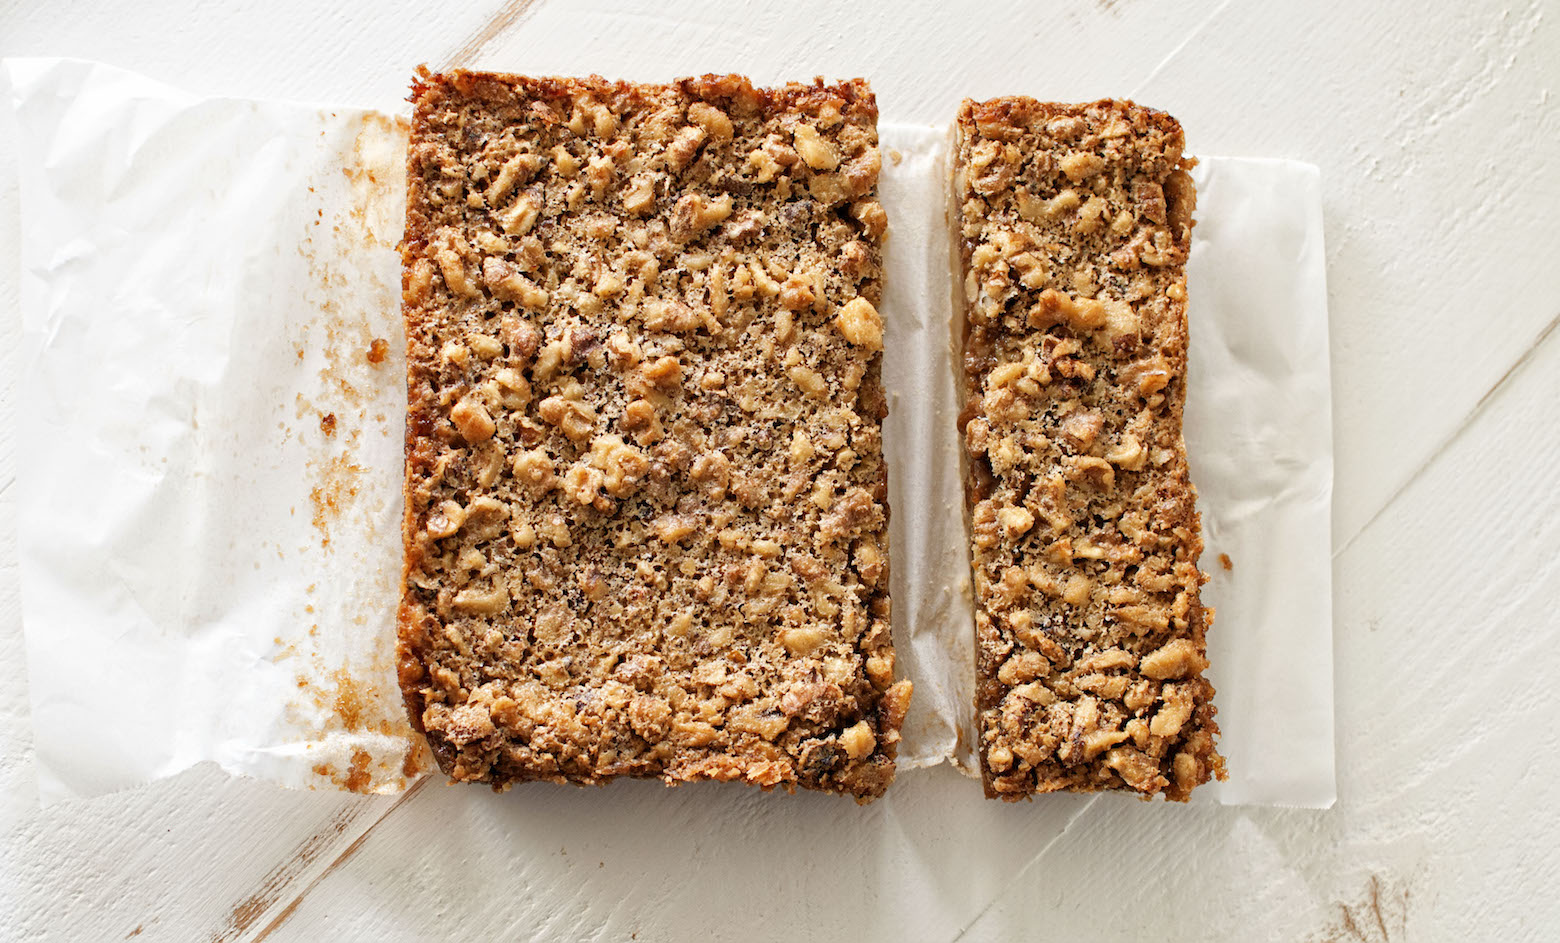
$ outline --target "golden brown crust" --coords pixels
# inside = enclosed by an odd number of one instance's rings
[[[881,451],[881,236],[875,101],[865,81],[758,89],[739,76],[705,76],[661,85],[461,72],[417,75],[402,278],[409,364],[404,594],[400,612],[399,675],[411,717],[451,778],[503,786],[534,779],[599,785],[619,775],[728,780],[877,797],[890,781],[910,683],[895,681],[889,623],[886,473]]]
[[[963,291],[964,433],[977,614],[977,709],[982,775],[988,797],[1011,799],[1057,790],[1125,789],[1184,801],[1196,786],[1222,773],[1204,636],[1212,614],[1200,605],[1200,526],[1181,433],[1186,356],[1185,267],[1195,201],[1179,123],[1164,113],[1114,100],[1074,106],[1011,97],[964,104],[958,116],[954,162],[955,236]]]

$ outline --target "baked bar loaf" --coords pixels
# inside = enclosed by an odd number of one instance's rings
[[[409,399],[406,449],[405,580],[399,627],[399,675],[410,716],[450,778],[505,787],[527,779],[600,785],[618,776],[721,780],[878,797],[889,783],[911,684],[895,680],[889,621],[886,473],[881,446],[881,238],[875,98],[864,81],[758,89],[739,76],[708,76],[659,85],[462,72],[420,73],[414,86],[404,270]]]
[[[1185,801],[1194,787],[1222,774],[1204,639],[1212,614],[1200,604],[1200,525],[1181,435],[1187,336],[1185,276],[1195,197],[1178,122],[1166,114],[1120,101],[1064,106],[1015,97],[964,103],[958,116],[953,168],[955,244],[963,290],[964,433],[976,603],[978,751],[986,794],[1012,800],[1039,792],[1123,789]]]

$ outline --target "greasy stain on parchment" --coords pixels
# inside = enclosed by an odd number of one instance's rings
[[[393,602],[399,595],[399,530],[386,524],[399,518],[399,470],[389,482],[384,462],[367,459],[371,451],[383,457],[387,439],[399,450],[404,412],[404,348],[400,323],[398,278],[389,277],[404,221],[406,120],[367,113],[359,119],[353,144],[309,189],[318,206],[298,247],[308,271],[315,316],[293,339],[300,365],[318,365],[297,390],[290,433],[307,445],[308,506],[293,509],[306,514],[315,542],[297,551],[322,561],[326,577],[309,589],[312,600],[295,617],[309,627],[307,643],[288,647],[297,667],[297,689],[286,714],[292,723],[305,727],[311,745],[333,744],[311,768],[319,786],[365,793],[397,792],[432,766],[425,746],[406,721],[395,670]],[[375,601],[372,611],[342,606],[342,595]],[[343,656],[337,641],[353,639]]]

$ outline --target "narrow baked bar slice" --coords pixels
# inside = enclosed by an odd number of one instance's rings
[[[1195,786],[1222,774],[1204,641],[1212,613],[1200,604],[1200,525],[1182,437],[1187,335],[1185,274],[1195,198],[1179,124],[1167,114],[1116,100],[1069,106],[1014,97],[964,103],[958,115],[953,170],[955,243],[963,291],[964,433],[976,603],[978,752],[987,796],[1014,800],[1039,792],[1120,789],[1185,801]]]
[[[708,76],[660,85],[463,72],[419,75],[414,88],[403,276],[408,369],[404,594],[399,625],[399,675],[411,719],[450,778],[502,787],[528,780],[600,784],[620,776],[723,780],[878,797],[889,783],[911,684],[895,680],[888,591],[887,482],[882,450],[881,209],[875,99],[864,80],[758,89],[739,76]]]

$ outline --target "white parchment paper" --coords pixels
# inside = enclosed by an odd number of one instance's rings
[[[1189,373],[1184,429],[1192,478],[1199,490],[1206,548],[1201,564],[1210,577],[1202,598],[1218,611],[1209,636],[1209,656],[1229,777],[1198,794],[1227,803],[1329,808],[1336,799],[1332,667],[1331,503],[1333,479],[1328,327],[1320,177],[1316,166],[1291,161],[1207,158],[1193,172],[1199,199],[1188,271]]]
[[[282,103],[194,97],[121,70],[75,60],[8,61],[18,135],[23,244],[18,549],[39,784],[43,799],[101,793],[176,773],[200,761],[285,784],[395,792],[422,764],[394,687],[392,626],[398,589],[399,489],[404,392],[397,252],[404,202],[404,130],[384,115]]]
[[[287,785],[395,792],[428,766],[402,714],[393,668],[404,376],[395,246],[404,208],[404,125],[389,115],[276,102],[200,98],[111,67],[68,59],[6,62],[19,137],[23,236],[19,558],[39,780],[44,801],[100,793],[171,775],[201,760]],[[1186,433],[1208,541],[1206,600],[1220,610],[1209,643],[1231,781],[1204,792],[1221,802],[1324,806],[1333,800],[1329,521],[1331,474],[1330,403],[1319,193],[1315,168],[1284,162],[1209,159],[1198,169],[1199,209],[1190,273],[1192,352]],[[902,770],[950,761],[971,771],[972,634],[957,436],[945,200],[945,131],[885,125],[882,194],[891,221],[884,300],[895,628],[902,669],[917,684],[900,757]]]
[[[1298,162],[1214,157],[1195,168],[1198,204],[1188,276],[1190,349],[1185,435],[1204,524],[1205,603],[1216,609],[1208,651],[1230,779],[1197,791],[1197,801],[1327,808],[1334,800],[1330,526],[1332,471],[1331,412],[1325,276],[1319,177],[1316,167]],[[905,768],[950,761],[973,776],[973,632],[959,459],[948,235],[945,225],[947,129],[886,125],[881,136],[886,158],[880,190],[892,224],[886,255],[884,317],[891,330],[884,368],[891,401],[884,442],[891,462],[893,585],[898,652],[916,686],[901,756]]]

